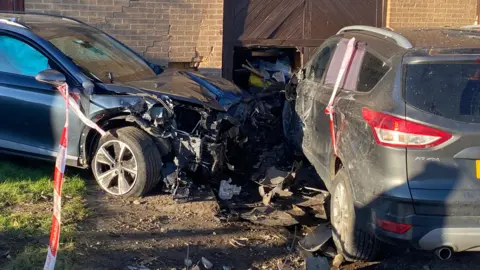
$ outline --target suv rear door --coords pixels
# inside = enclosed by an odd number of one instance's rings
[[[407,174],[416,213],[426,215],[442,215],[475,216],[480,215],[480,88],[480,65],[477,60],[480,56],[460,56],[451,57],[427,57],[413,61],[406,60],[404,95],[406,103],[406,117],[408,121],[433,128],[428,130],[431,136],[428,140],[432,141],[431,145],[419,147],[407,147]],[[418,127],[411,127],[412,133],[419,132]]]

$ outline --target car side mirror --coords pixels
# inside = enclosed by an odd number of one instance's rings
[[[57,87],[65,83],[66,79],[65,75],[58,71],[53,69],[49,69],[39,72],[35,77],[35,79],[40,82],[46,83],[51,85]]]

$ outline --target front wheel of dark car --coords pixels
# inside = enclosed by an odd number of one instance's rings
[[[135,127],[124,127],[122,128],[110,130],[107,134],[100,139],[97,149],[92,160],[92,170],[97,182],[103,190],[112,195],[124,197],[137,197],[142,196],[149,192],[158,182],[161,177],[162,159],[159,151],[151,137],[143,131]]]
[[[330,213],[333,230],[333,239],[339,253],[343,254],[346,260],[351,261],[369,261],[373,260],[377,257],[379,249],[379,241],[371,234],[362,229],[362,224],[358,224],[354,203],[353,195],[348,180],[348,176],[344,169],[341,169],[334,178],[332,182],[331,191]]]

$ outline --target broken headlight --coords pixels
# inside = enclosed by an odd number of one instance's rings
[[[153,121],[156,126],[164,124],[170,117],[170,115],[167,109],[161,105],[160,104],[156,104],[150,108],[148,112],[149,118]]]
[[[155,119],[168,117],[168,112],[162,105],[156,104],[158,105],[154,105],[149,111],[149,112],[151,119]]]

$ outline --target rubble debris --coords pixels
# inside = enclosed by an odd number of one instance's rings
[[[259,194],[262,198],[262,203],[266,206],[271,206],[279,210],[284,211],[294,217],[302,217],[311,214],[316,218],[327,219],[326,213],[324,205],[329,195],[328,192],[320,189],[304,186],[304,183],[300,183],[297,179],[297,174],[304,164],[301,162],[295,162],[290,171],[281,170],[273,166],[266,169],[266,175],[262,180],[257,182],[255,179],[252,180],[258,184],[258,190]]]
[[[283,183],[287,177],[291,173],[284,171],[280,170],[275,167],[270,167],[267,171],[265,178],[260,184],[263,186],[275,187]]]
[[[264,74],[263,73],[248,65],[244,64],[242,64],[242,67],[248,70],[257,76],[263,78],[264,76]]]
[[[237,247],[245,247],[247,245],[247,241],[250,239],[247,238],[241,238],[237,239],[230,239],[229,242],[232,246]]]
[[[142,203],[138,200],[134,200],[133,203],[135,205],[139,205]]]
[[[321,250],[322,248],[332,236],[332,230],[328,223],[324,223],[319,225],[313,230],[313,231],[306,235],[303,239],[299,241],[299,246],[305,250],[311,252],[315,252]]]
[[[205,257],[201,257],[202,265],[207,269],[209,269],[213,268],[213,264],[207,259]]]
[[[263,80],[263,76],[259,76],[254,73],[253,72],[250,76],[249,80],[249,84],[257,88],[263,88],[271,86],[271,83],[267,81],[268,82],[264,82]]]
[[[289,214],[283,211],[280,211],[272,207],[266,206],[261,207],[256,207],[251,211],[240,215],[242,219],[244,219],[256,224],[268,226],[279,226],[286,227],[298,224],[298,221]]]
[[[164,177],[163,181],[167,187],[171,187],[176,184],[174,183],[177,181],[178,175],[178,170],[177,166],[173,163],[166,163],[162,168],[162,174]]]
[[[283,72],[279,71],[280,72],[276,72],[272,74],[272,78],[276,81],[280,83],[286,83],[285,78],[285,74]]]
[[[286,212],[295,217],[302,217],[306,215],[307,214],[304,209],[301,208],[293,204],[291,209],[286,211]]]
[[[343,255],[339,253],[339,254],[336,255],[333,260],[332,265],[334,267],[339,268],[341,265],[345,260]]]
[[[231,209],[222,209],[213,217],[219,222],[231,222],[238,221],[240,218],[240,216],[238,212],[233,209],[229,208]]]
[[[185,258],[184,263],[187,268],[191,266],[193,263],[190,259],[186,259]]]
[[[158,257],[147,257],[143,259],[137,263],[142,266],[148,265],[152,263],[157,260],[158,260]]]
[[[317,256],[308,256],[306,259],[306,270],[330,270],[330,267],[328,261],[325,257]]]
[[[193,265],[193,263],[189,256],[189,245],[187,245],[187,252],[186,257],[184,261],[184,263],[187,269],[189,269],[189,267]]]
[[[219,192],[218,194],[220,199],[223,200],[228,200],[232,199],[234,195],[239,195],[241,191],[241,187],[239,186],[233,185],[231,184],[232,180],[230,179],[228,180],[222,180],[220,183]]]
[[[267,171],[266,175],[263,181],[260,182],[259,193],[263,197],[263,201],[264,205],[268,206],[273,196],[277,195],[281,197],[287,197],[292,196],[293,193],[285,189],[289,184],[290,186],[295,177],[295,172],[290,172],[282,171],[274,167],[270,167]],[[266,189],[270,190],[267,193]]]
[[[165,185],[165,191],[170,192],[174,200],[178,202],[183,202],[188,201],[191,192],[192,182],[185,174],[176,164],[172,163],[166,163],[162,169],[162,173],[164,177],[163,181]]]
[[[338,254],[337,251],[334,247],[330,246],[328,246],[322,253],[328,257],[333,258]]]

